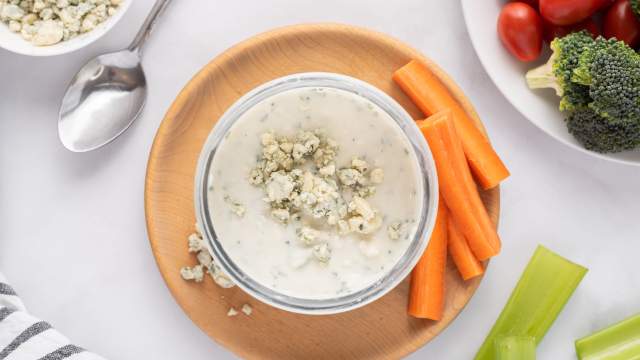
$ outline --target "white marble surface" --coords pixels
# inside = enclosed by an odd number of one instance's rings
[[[28,58],[0,50],[0,269],[12,280],[32,312],[53,323],[77,343],[113,359],[230,359],[234,356],[207,338],[183,313],[168,292],[156,268],[145,234],[143,204],[143,185],[147,156],[157,127],[170,103],[195,72],[221,51],[244,38],[276,26],[304,22],[335,21],[365,26],[390,34],[413,45],[438,62],[457,80],[478,108],[497,148],[514,175],[503,186],[501,233],[504,243],[503,253],[492,264],[478,292],[460,316],[441,336],[417,352],[412,359],[468,359],[473,355],[493,323],[537,243],[542,243],[591,269],[539,348],[540,359],[573,359],[573,340],[609,323],[640,311],[638,261],[640,250],[640,169],[604,162],[564,147],[536,129],[505,101],[483,71],[468,39],[458,1],[414,0],[323,0],[223,1],[175,0],[147,47],[144,62],[150,88],[148,105],[139,121],[112,145],[90,154],[74,154],[64,150],[57,139],[56,114],[63,88],[80,65],[95,54],[124,47],[134,34],[153,1],[137,0],[121,23],[100,41],[77,53],[57,58]]]

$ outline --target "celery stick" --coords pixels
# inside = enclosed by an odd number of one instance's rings
[[[506,336],[529,336],[535,339],[536,345],[540,342],[588,270],[579,265],[573,263],[554,253],[542,246],[538,246],[536,250],[498,319],[476,355],[475,360],[493,360],[496,353],[495,346],[496,339]]]
[[[577,355],[580,360],[636,360],[640,359],[640,314],[634,316],[588,336],[580,339],[575,342],[576,351]]]
[[[496,352],[496,360],[536,360],[536,345],[535,338],[528,336],[509,336],[507,337],[502,337],[497,339],[495,344]]]

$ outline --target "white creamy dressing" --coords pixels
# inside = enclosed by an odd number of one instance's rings
[[[409,142],[400,128],[390,116],[371,101],[350,92],[332,88],[300,88],[283,92],[266,99],[251,108],[238,119],[218,148],[213,160],[209,182],[209,205],[213,224],[219,240],[233,262],[254,280],[278,292],[291,296],[310,299],[327,299],[359,291],[381,279],[402,257],[415,234],[422,209],[423,190],[418,162]],[[284,225],[274,220],[261,188],[250,184],[247,178],[261,154],[261,135],[269,131],[292,138],[299,130],[322,129],[340,145],[336,163],[338,168],[347,166],[355,155],[363,158],[372,166],[381,168],[384,172],[384,181],[377,185],[376,193],[367,199],[383,216],[382,228],[369,236],[353,233],[339,236],[335,228],[319,229],[332,249],[330,261],[325,264],[311,260],[311,250],[301,245],[296,237],[296,230],[304,219]],[[386,227],[397,221],[409,221],[406,226],[406,235],[396,240],[390,239]],[[245,207],[242,217],[229,206],[228,197]]]

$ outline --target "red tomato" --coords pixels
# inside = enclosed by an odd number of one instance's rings
[[[539,5],[539,1],[537,0],[521,0],[518,2],[523,2],[529,5],[535,9],[537,10]]]
[[[563,37],[573,32],[584,30],[586,30],[591,33],[594,38],[602,34],[601,33],[600,28],[598,24],[592,17],[588,19],[576,24],[567,26],[563,26],[555,25],[543,19],[544,35],[544,39],[549,43],[557,37]]]
[[[640,43],[640,22],[633,12],[630,1],[628,0],[617,0],[611,8],[607,12],[604,18],[604,33],[606,38],[610,38],[614,37],[627,43],[629,46],[634,47]]]
[[[578,23],[590,17],[596,12],[602,8],[610,4],[611,0],[539,0],[539,7],[542,17],[551,23],[557,25],[569,25]]]
[[[500,14],[498,21],[498,34],[504,46],[517,58],[522,61],[533,61],[540,55],[542,47],[542,21],[539,15],[531,6],[521,2],[513,2],[505,5]]]
[[[606,1],[602,1],[602,5],[600,6],[599,10],[605,10],[609,8],[615,1],[616,0],[604,0]]]

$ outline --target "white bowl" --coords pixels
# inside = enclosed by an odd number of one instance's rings
[[[0,47],[15,53],[31,56],[51,56],[65,54],[82,48],[94,42],[108,32],[123,16],[131,4],[131,0],[124,0],[115,14],[99,25],[91,31],[80,35],[75,38],[52,45],[48,46],[37,46],[23,39],[20,34],[11,32],[5,23],[0,22]]]
[[[526,71],[543,63],[548,59],[549,52],[544,53],[537,62],[529,63],[523,63],[514,58],[502,45],[497,34],[497,21],[501,8],[506,2],[502,0],[461,0],[465,21],[471,40],[483,66],[495,84],[502,93],[520,113],[535,125],[557,140],[573,148],[602,159],[625,164],[640,166],[640,150],[635,150],[609,154],[602,154],[586,150],[568,131],[564,121],[564,116],[558,109],[559,99],[551,89],[530,90],[527,86],[524,78]]]

